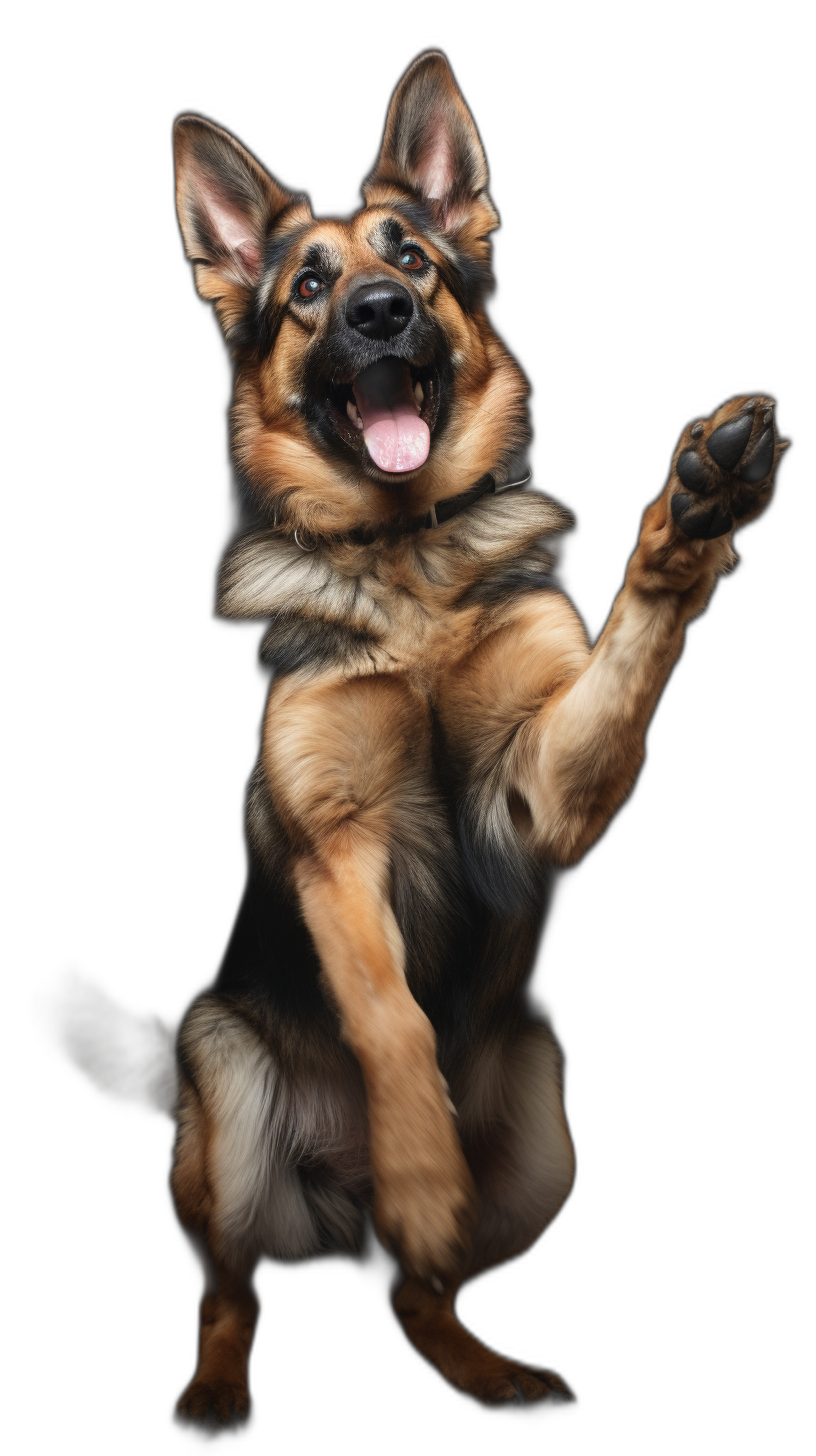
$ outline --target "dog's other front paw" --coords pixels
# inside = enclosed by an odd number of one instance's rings
[[[791,442],[779,439],[775,426],[773,398],[755,395],[735,398],[725,403],[708,420],[699,420],[685,429],[673,461],[671,511],[676,526],[689,538],[710,540],[724,535],[735,526],[759,514],[771,497],[775,471],[782,453]]]
[[[457,1270],[465,1259],[469,1246],[475,1206],[475,1192],[467,1166],[460,1154],[458,1159],[451,1158],[444,1164],[413,1162],[402,1170],[392,1166],[384,1177],[376,1178],[373,1212],[375,1228],[382,1242],[396,1254],[406,1272],[432,1282]]]
[[[432,1080],[415,1090],[408,1110],[369,1098],[370,1149],[374,1179],[373,1215],[376,1232],[383,1243],[396,1254],[404,1270],[424,1281],[443,1280],[455,1273],[467,1258],[477,1206],[477,1192],[450,1114],[442,1099],[440,1079],[434,1062]]]

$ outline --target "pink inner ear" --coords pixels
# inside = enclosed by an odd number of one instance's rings
[[[261,253],[250,219],[238,209],[232,206],[207,178],[198,173],[195,178],[197,194],[213,230],[224,247],[240,261],[251,282],[255,283],[260,275],[262,262]]]
[[[436,201],[444,198],[451,189],[454,179],[454,160],[450,136],[443,111],[438,110],[433,113],[429,126],[429,134],[419,166],[419,181],[423,195]]]

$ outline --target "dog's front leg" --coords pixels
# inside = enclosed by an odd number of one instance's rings
[[[593,842],[632,787],[643,757],[645,732],[659,695],[681,649],[686,623],[704,607],[718,574],[734,563],[730,532],[735,524],[758,515],[770,498],[774,472],[784,445],[776,438],[772,399],[755,398],[730,400],[709,419],[689,426],[679,442],[666,488],[644,516],[639,540],[606,626],[581,670],[553,689],[533,719],[524,724],[515,749],[516,790],[530,810],[530,846],[542,857],[561,865],[575,862]]]
[[[396,1252],[406,1270],[426,1280],[445,1281],[454,1276],[468,1248],[475,1195],[438,1067],[433,1027],[409,991],[405,976],[403,941],[390,904],[390,848],[404,814],[409,813],[428,738],[427,709],[398,678],[363,678],[273,692],[264,732],[264,766],[274,799],[291,835],[295,852],[294,880],[304,918],[315,945],[326,984],[339,1012],[342,1030],[361,1066],[367,1093],[375,1225],[383,1241]]]

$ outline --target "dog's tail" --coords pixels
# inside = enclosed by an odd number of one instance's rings
[[[78,977],[72,977],[63,984],[59,994],[54,1017],[59,1038],[71,1059],[103,1090],[124,1098],[144,1102],[164,1112],[172,1113],[176,1103],[177,1079],[173,1031],[156,1017],[140,1017],[117,1005],[102,991]]]

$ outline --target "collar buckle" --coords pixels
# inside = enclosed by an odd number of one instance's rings
[[[493,494],[499,494],[511,489],[525,485],[530,481],[532,475],[532,471],[529,467],[526,472],[521,478],[514,480],[509,480],[502,484],[497,483],[494,477],[493,488]]]

